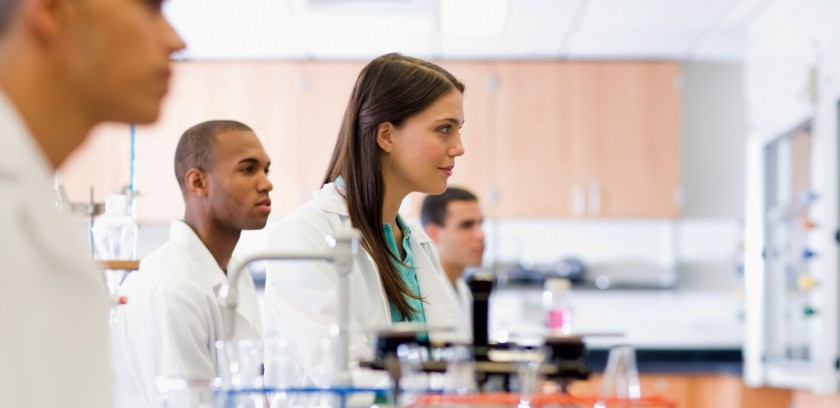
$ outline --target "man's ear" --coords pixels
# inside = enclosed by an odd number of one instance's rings
[[[377,143],[382,150],[389,153],[393,150],[394,138],[394,132],[395,128],[391,122],[385,122],[378,125],[376,137]]]
[[[439,231],[440,226],[437,225],[433,223],[428,223],[425,228],[426,233],[433,242],[438,243]]]
[[[28,29],[41,39],[45,39],[55,38],[64,34],[63,30],[71,23],[71,19],[77,14],[77,1],[69,0],[21,0],[22,12]]]
[[[208,194],[208,180],[205,172],[197,168],[191,168],[185,173],[184,180],[187,191],[198,197],[206,197]]]

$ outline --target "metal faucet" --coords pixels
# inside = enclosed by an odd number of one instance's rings
[[[342,371],[338,378],[339,385],[350,385],[352,377],[349,370],[349,276],[352,270],[353,261],[358,251],[358,243],[361,235],[360,231],[346,225],[332,236],[326,237],[331,248],[324,250],[298,251],[273,251],[252,254],[239,261],[229,264],[227,270],[227,280],[221,287],[219,296],[223,307],[222,313],[224,328],[224,340],[229,340],[234,336],[236,317],[236,308],[238,304],[238,278],[241,272],[248,264],[258,261],[281,260],[323,260],[333,263],[339,276],[338,283],[338,320],[339,328],[338,335],[340,344],[338,352],[338,361]]]

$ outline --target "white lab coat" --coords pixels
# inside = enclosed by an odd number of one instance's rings
[[[67,219],[55,209],[56,196],[51,188],[51,167],[12,104],[0,89],[0,214],[0,279],[3,289],[0,304],[0,406],[37,408],[58,407],[108,407],[112,404],[107,320],[108,312],[107,293],[102,276],[85,257],[80,241],[84,236],[72,232]]]
[[[217,292],[227,277],[193,229],[181,221],[172,221],[169,241],[142,260],[139,270],[129,275],[120,292],[127,297],[128,304],[118,307],[114,322],[114,353],[116,380],[117,407],[155,407],[158,395],[155,379],[158,375],[171,378],[211,379],[218,373],[215,342],[223,339],[223,322]],[[262,330],[254,284],[251,276],[246,269],[239,277],[239,301],[235,339],[261,338]]]
[[[459,327],[467,327],[470,339],[472,336],[472,305],[473,297],[467,282],[462,278],[457,279],[454,288],[455,296],[459,309]]]
[[[349,355],[355,385],[360,386],[375,386],[384,384],[384,373],[372,373],[357,369],[359,361],[372,359],[373,351],[366,332],[376,328],[386,328],[392,324],[389,304],[377,269],[371,256],[360,247],[360,254],[355,259],[350,279],[350,305],[337,305],[337,293],[338,277],[332,265],[323,261],[268,262],[265,304],[266,324],[266,336],[286,338],[298,348],[298,356],[308,384],[323,385],[328,382],[328,366],[321,358],[321,340],[328,336],[330,325],[337,323],[338,307],[349,307],[351,325]],[[269,234],[268,250],[308,250],[329,248],[326,237],[341,228],[349,219],[347,207],[334,182],[313,193],[313,200],[289,213]],[[413,228],[410,237],[410,246],[413,253],[421,295],[424,299],[425,318],[429,326],[456,326],[457,304],[440,265],[438,254],[432,242],[420,228]],[[432,339],[441,335],[431,332]]]

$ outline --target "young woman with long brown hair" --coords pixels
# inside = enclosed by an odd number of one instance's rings
[[[266,292],[266,335],[285,337],[294,343],[308,382],[325,384],[319,345],[337,319],[338,308],[349,307],[351,323],[350,362],[372,359],[373,353],[363,330],[387,326],[400,321],[425,322],[430,326],[455,326],[456,302],[432,242],[421,228],[412,229],[398,213],[401,202],[410,193],[440,194],[445,190],[457,157],[464,154],[460,131],[463,121],[463,84],[442,68],[426,61],[397,54],[388,54],[373,60],[360,73],[346,109],[332,157],[321,188],[310,202],[288,214],[269,236],[269,249],[290,250],[327,248],[326,238],[348,222],[362,232],[362,251],[355,261],[350,280],[350,305],[338,305],[336,300],[337,275],[331,265],[324,262],[275,262],[269,264]]]

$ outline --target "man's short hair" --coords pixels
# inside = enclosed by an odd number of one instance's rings
[[[243,123],[231,120],[212,120],[197,124],[186,130],[181,137],[177,146],[175,153],[174,165],[175,175],[182,192],[186,191],[184,178],[187,171],[191,168],[196,168],[207,172],[212,166],[212,155],[216,140],[216,136],[222,133],[232,131],[252,131],[252,129]]]
[[[20,4],[20,0],[0,0],[0,37],[4,34],[10,23],[11,16],[16,10]]]
[[[424,228],[431,223],[439,226],[443,226],[446,215],[447,207],[448,203],[454,201],[478,201],[477,196],[466,189],[455,187],[449,187],[441,195],[432,195],[426,196],[422,204],[421,213],[421,222]]]

